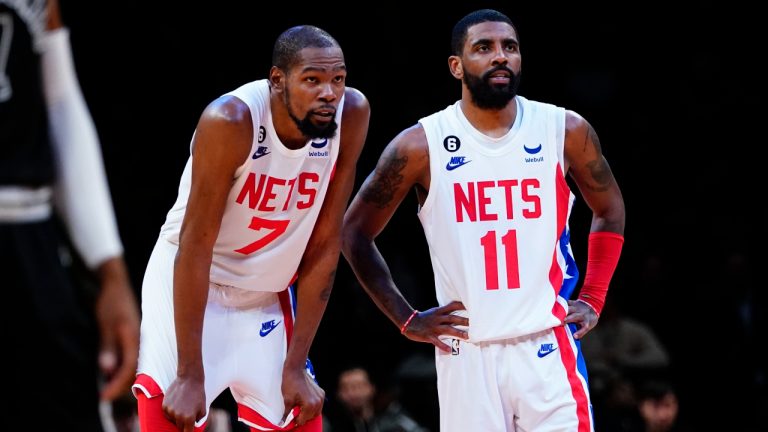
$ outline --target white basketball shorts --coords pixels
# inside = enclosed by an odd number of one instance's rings
[[[496,342],[472,343],[456,340],[451,341],[452,352],[446,353],[436,349],[436,361],[440,410],[440,432],[482,431],[487,432],[537,432],[558,431],[588,432],[593,430],[592,413],[586,378],[586,368],[570,329],[566,326],[560,326],[535,334]]]
[[[202,350],[205,379],[205,390],[208,406],[224,389],[229,388],[238,404],[241,421],[252,426],[260,426],[266,431],[279,426],[284,410],[281,383],[283,364],[293,326],[293,300],[290,288],[280,293],[246,291],[231,287],[222,287],[211,284],[203,325]],[[176,377],[177,361],[173,298],[173,270],[177,246],[159,238],[147,266],[142,289],[142,317],[138,377],[133,392],[142,391],[150,398],[163,394]],[[208,414],[197,423],[202,426]],[[158,385],[141,385],[153,381]]]

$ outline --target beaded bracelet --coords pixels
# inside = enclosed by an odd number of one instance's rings
[[[405,332],[408,326],[412,320],[419,312],[418,310],[414,309],[414,310],[409,317],[405,322],[400,329],[401,334],[405,334]]]

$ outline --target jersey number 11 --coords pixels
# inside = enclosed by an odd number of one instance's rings
[[[484,251],[485,275],[486,285],[487,290],[499,290],[499,277],[497,251],[497,240],[496,231],[490,230],[480,239],[480,243]],[[504,256],[506,267],[506,283],[508,289],[516,289],[520,288],[517,240],[516,230],[509,230],[501,238],[502,246],[504,250]]]

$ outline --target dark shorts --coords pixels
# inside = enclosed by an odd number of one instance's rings
[[[97,358],[98,334],[93,313],[94,288],[86,288],[85,280],[77,276],[76,266],[65,264],[62,251],[66,248],[56,224],[52,221],[30,223],[8,224],[0,223],[0,265],[3,269],[1,282],[4,310],[2,321],[4,333],[3,353],[7,367],[5,381],[6,393],[9,405],[6,411],[32,428],[49,428],[56,430],[101,431],[98,408],[98,373]]]

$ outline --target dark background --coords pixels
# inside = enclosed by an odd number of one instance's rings
[[[710,428],[749,424],[765,401],[765,363],[754,351],[765,342],[765,286],[757,272],[764,261],[764,204],[760,204],[765,136],[762,85],[764,43],[759,43],[762,16],[733,2],[703,2],[694,7],[615,2],[612,6],[555,5],[550,2],[477,2],[418,11],[409,3],[359,2],[348,8],[336,3],[296,4],[285,2],[258,7],[256,2],[219,2],[193,7],[187,2],[82,2],[62,0],[62,13],[70,28],[77,70],[100,135],[111,189],[133,282],[139,294],[144,268],[164,218],[176,198],[178,181],[188,155],[189,141],[201,111],[212,99],[248,81],[267,77],[274,39],[290,25],[316,24],[335,36],[344,49],[349,72],[348,85],[365,92],[373,109],[368,140],[359,164],[357,187],[372,169],[381,150],[397,132],[460,98],[460,84],[449,75],[447,64],[451,27],[461,16],[474,9],[491,6],[509,15],[518,27],[523,57],[522,96],[567,107],[583,115],[594,126],[625,198],[627,213],[626,242],[608,299],[628,314],[651,325],[670,352],[685,417],[693,424]],[[401,394],[427,423],[433,413],[434,381],[430,374],[432,348],[403,339],[361,290],[342,257],[333,296],[311,352],[320,383],[332,395],[337,372],[348,363],[363,362],[386,382],[398,378],[423,384],[423,388]],[[416,214],[415,196],[404,204],[378,242],[406,296],[417,309],[435,306],[428,251]],[[579,199],[571,221],[573,247],[583,275],[590,212]]]

